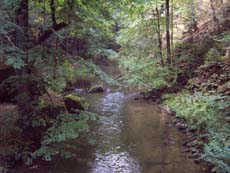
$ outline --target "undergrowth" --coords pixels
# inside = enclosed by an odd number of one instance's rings
[[[177,112],[177,116],[185,120],[189,127],[189,128],[194,129],[204,128],[207,129],[210,138],[208,143],[205,145],[204,152],[202,158],[213,165],[214,165],[213,171],[219,173],[226,173],[230,172],[230,131],[229,127],[230,123],[230,97],[226,96],[216,95],[207,95],[199,93],[196,93],[192,95],[187,92],[183,92],[177,95],[173,94],[169,95],[165,95],[166,100],[165,103],[170,106],[171,109]]]
[[[75,114],[63,113],[58,116],[53,124],[46,132],[41,142],[41,147],[37,150],[33,152],[26,152],[21,154],[24,155],[19,157],[21,157],[25,160],[27,164],[32,164],[34,159],[41,158],[44,160],[48,161],[52,160],[53,157],[58,155],[67,158],[71,157],[74,155],[74,151],[76,151],[77,145],[77,140],[78,140],[83,137],[87,139],[88,139],[87,143],[93,144],[94,140],[91,135],[90,130],[90,123],[94,121],[98,120],[98,115],[95,114],[90,112],[84,112],[86,111],[82,112],[78,115]],[[38,125],[37,123],[34,124]]]

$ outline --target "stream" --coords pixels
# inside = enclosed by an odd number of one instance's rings
[[[187,137],[172,126],[172,117],[160,110],[159,105],[143,100],[134,100],[138,96],[136,93],[132,93],[121,91],[115,91],[108,89],[103,93],[96,93],[94,94],[86,92],[83,90],[76,89],[76,92],[84,96],[91,106],[89,110],[100,115],[99,123],[93,128],[94,135],[96,139],[96,145],[90,145],[82,144],[82,146],[78,146],[76,156],[69,159],[58,158],[50,162],[43,162],[32,169],[20,169],[11,173],[204,173],[199,166],[189,159],[184,150],[183,144]],[[107,66],[103,66],[103,70],[108,74],[113,77],[119,74],[118,68],[109,65]]]
[[[158,106],[143,100],[135,100],[136,94],[126,94],[122,92],[111,92],[109,91],[102,94],[94,94],[86,95],[89,99],[90,105],[94,105],[90,110],[102,115],[99,124],[93,129],[98,142],[93,146],[85,146],[80,149],[76,156],[70,159],[58,159],[57,161],[43,165],[39,165],[38,169],[26,171],[26,173],[32,172],[47,173],[202,173],[201,169],[189,159],[183,151],[182,143],[186,138],[170,124],[170,116],[162,112]]]

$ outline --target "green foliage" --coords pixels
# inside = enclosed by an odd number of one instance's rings
[[[212,163],[214,166],[213,170],[218,173],[226,173],[230,172],[230,131],[228,126],[224,126],[222,129],[218,129],[218,131],[211,130],[213,131],[210,132],[211,136],[211,140],[210,141],[205,147],[204,153],[202,157],[204,159],[208,162]]]
[[[53,156],[58,155],[62,156],[66,158],[71,157],[77,145],[76,139],[81,138],[79,137],[89,135],[90,128],[88,124],[94,121],[98,120],[98,116],[96,114],[88,112],[81,112],[79,115],[73,114],[64,113],[59,115],[56,119],[52,126],[47,131],[42,141],[42,146],[28,157],[26,157],[28,164],[32,162],[32,160],[38,158],[36,157],[41,157],[45,160],[51,160]],[[91,138],[89,142],[89,143],[93,143]]]
[[[98,66],[91,61],[80,60],[76,62],[76,65],[79,67],[75,70],[75,74],[80,76],[91,77],[91,78],[94,77],[94,78],[96,77],[108,84],[112,86],[120,87],[122,85],[115,80],[110,77]]]
[[[160,16],[159,21],[161,26],[161,30],[158,30],[157,23],[158,22],[155,10],[156,7],[158,7],[160,12],[161,5],[165,2],[164,1],[157,1],[146,1],[142,2],[138,1],[133,2],[130,6],[131,6],[130,13],[126,17],[121,24],[122,28],[119,32],[116,38],[117,43],[121,45],[121,48],[118,55],[113,57],[117,59],[124,76],[120,79],[127,87],[131,86],[135,86],[141,89],[162,88],[162,87],[171,86],[175,81],[177,75],[176,72],[171,70],[167,65],[163,66],[162,65],[165,61],[165,49],[159,50],[158,44],[159,45],[157,32],[158,33],[159,31],[162,36],[165,28],[165,17],[162,15]],[[159,55],[162,54],[162,57]]]
[[[71,64],[68,59],[65,59],[64,61],[58,64],[54,67],[46,67],[43,73],[43,76],[44,80],[51,89],[59,93],[63,91],[63,90],[66,86],[68,82],[73,80],[74,76],[75,75],[74,70]],[[55,75],[55,79],[54,77]]]
[[[177,112],[177,116],[178,116],[185,119],[188,124],[190,128],[195,129],[203,126],[204,127],[212,128],[220,126],[223,119],[224,120],[226,114],[229,114],[229,112],[225,112],[230,105],[228,96],[226,97],[218,95],[211,95],[205,96],[199,93],[194,94],[196,95],[191,95],[185,92],[178,95],[170,95],[165,97],[169,99],[166,102],[171,108]]]
[[[222,42],[223,44],[223,42],[227,44],[228,43],[229,45],[230,39],[230,33],[228,30],[227,32],[223,32],[223,33],[217,36],[213,36],[216,37],[214,39],[219,42]]]
[[[64,78],[67,80],[71,81],[73,79],[74,75],[74,70],[69,61],[67,60],[69,59],[65,59],[61,67],[62,69],[62,73],[64,73]]]
[[[190,129],[206,128],[208,131],[210,139],[208,144],[206,144],[202,158],[209,162],[215,166],[214,170],[218,173],[225,173],[229,172],[230,168],[230,154],[229,156],[230,150],[230,138],[229,134],[230,134],[229,128],[230,106],[230,98],[218,95],[207,95],[205,96],[197,92],[195,95],[191,95],[188,93],[184,92],[177,95],[173,94],[174,95],[167,95],[164,97],[168,99],[166,102],[173,110],[177,112],[177,116],[184,119],[188,125]]]
[[[87,121],[91,118],[88,114],[84,113],[78,116],[80,116],[80,120],[76,115],[70,114],[62,114],[58,116],[56,121],[51,128],[48,129],[47,133],[42,142],[43,145],[48,145],[52,143],[56,143],[78,138],[81,133],[85,133],[88,132],[89,128],[88,124],[87,126]],[[95,117],[91,117],[94,118],[95,120]],[[84,117],[88,116],[87,117],[87,118]]]
[[[219,61],[217,60],[219,60],[221,55],[220,55],[219,51],[214,48],[211,48],[208,52],[205,58],[205,64],[214,63]]]
[[[15,69],[19,69],[24,66],[25,66],[25,63],[23,57],[25,54],[24,52],[19,49],[15,47],[5,46],[0,46],[0,51],[1,55],[0,59],[1,61],[5,61],[7,65],[12,65]]]
[[[118,8],[121,2],[117,1],[93,0],[87,1],[83,0],[71,1],[56,0],[54,5],[55,9],[56,25],[51,19],[52,8],[49,1],[38,1],[28,0],[28,10],[29,26],[26,31],[22,30],[16,21],[18,7],[21,5],[20,0],[4,0],[0,2],[0,38],[1,42],[0,49],[0,61],[12,66],[16,69],[22,69],[26,66],[32,71],[25,75],[27,77],[38,77],[42,80],[37,85],[46,84],[45,88],[49,88],[58,93],[62,93],[68,82],[72,81],[76,75],[91,75],[112,85],[120,86],[121,85],[107,75],[97,66],[93,62],[80,60],[78,63],[80,67],[79,70],[74,70],[72,64],[76,57],[82,59],[76,55],[70,55],[68,50],[64,49],[65,46],[73,50],[80,45],[69,45],[68,39],[71,38],[84,41],[87,49],[79,50],[84,52],[84,59],[90,59],[101,55],[107,55],[113,53],[110,48],[114,38],[114,34],[112,31],[114,23],[113,16],[114,10]],[[55,118],[51,118],[43,114],[35,116],[36,112],[30,112],[20,117],[21,123],[32,125],[32,128],[38,130],[42,133],[51,125],[41,142],[41,148],[31,154],[27,144],[20,143],[21,150],[20,153],[15,152],[16,158],[27,160],[28,164],[38,157],[42,157],[47,160],[50,160],[52,156],[59,154],[67,157],[71,156],[73,146],[67,146],[70,141],[75,144],[76,140],[83,136],[89,135],[90,122],[97,119],[97,116],[88,112],[81,112],[80,115],[75,115],[64,113]],[[25,106],[36,105],[36,109],[42,109],[46,106],[44,102],[40,102],[38,107],[37,102],[33,102],[29,100],[25,100]],[[26,37],[22,40],[17,40],[17,32],[15,36],[15,31],[22,31],[22,35]],[[44,33],[48,33],[48,37],[40,42],[39,39]],[[26,45],[25,50],[20,50],[21,45]],[[24,81],[24,75],[21,75],[19,80]],[[58,28],[60,23],[65,27]],[[38,91],[37,87],[30,89]],[[56,106],[48,105],[55,109]],[[20,94],[26,96],[26,92]],[[90,143],[95,142],[91,138]],[[66,45],[62,45],[66,41]],[[17,82],[13,83],[17,86]],[[38,110],[39,114],[42,111]],[[50,115],[54,117],[57,115]],[[25,79],[25,85],[27,84]],[[41,92],[43,92],[44,86]],[[23,108],[18,109],[23,110]]]
[[[45,79],[45,80],[50,88],[56,92],[62,92],[63,90],[66,86],[66,82],[65,78],[57,78],[59,79],[54,80],[56,79],[52,80],[54,79]]]
[[[121,67],[125,73],[123,77],[120,79],[127,87],[132,86],[138,86],[139,89],[143,89],[147,90],[153,88],[159,88],[168,87],[172,85],[175,81],[176,77],[176,74],[167,67],[162,67],[158,64],[156,60],[154,61],[148,58],[147,60],[143,58],[139,60],[134,58],[131,59],[124,59],[120,64]]]

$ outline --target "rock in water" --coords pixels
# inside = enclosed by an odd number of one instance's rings
[[[94,86],[91,88],[89,90],[90,93],[97,93],[104,92],[104,89],[102,85],[96,85],[98,86]]]
[[[86,110],[88,108],[88,104],[83,97],[78,96],[73,94],[69,94],[65,96],[64,99],[65,104],[67,109],[69,113],[74,113],[78,112],[75,110]]]

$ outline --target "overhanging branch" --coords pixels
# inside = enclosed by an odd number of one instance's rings
[[[37,42],[37,44],[40,44],[51,36],[52,34],[53,33],[60,30],[68,25],[68,24],[64,22],[58,23],[60,24],[57,24],[56,15],[55,0],[50,0],[50,5],[51,15],[52,23],[52,27],[47,29],[41,33],[41,34]]]
[[[60,30],[67,26],[68,26],[68,24],[64,22],[57,24],[56,25],[51,27],[51,28],[45,30],[41,35],[38,40],[36,44],[38,44],[36,45],[40,44],[50,37],[53,33],[55,30],[55,32]]]

